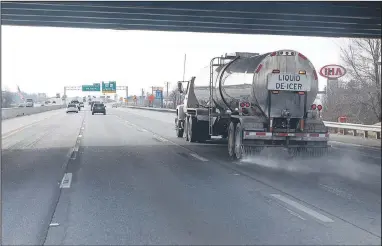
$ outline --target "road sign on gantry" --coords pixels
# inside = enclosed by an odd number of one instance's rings
[[[82,91],[100,91],[100,83],[93,83],[93,85],[82,85]]]
[[[102,82],[102,92],[105,93],[116,93],[116,81],[112,81],[108,82]]]

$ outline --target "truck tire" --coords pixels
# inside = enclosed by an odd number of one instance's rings
[[[228,154],[230,158],[235,159],[236,159],[235,150],[235,139],[236,123],[232,122],[231,122],[228,129]]]
[[[243,144],[243,132],[242,128],[241,123],[237,123],[235,131],[235,153],[236,159],[240,160],[241,159],[245,156],[245,152]]]
[[[176,118],[175,120],[175,124],[176,136],[179,138],[183,138],[184,133],[184,129],[182,128],[181,127],[181,121]]]
[[[197,119],[195,117],[191,117],[189,118],[188,131],[188,139],[190,142],[194,142],[198,141],[197,123]]]

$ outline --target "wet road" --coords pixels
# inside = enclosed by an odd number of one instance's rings
[[[350,146],[338,146],[328,158],[316,160],[287,160],[282,152],[266,151],[259,157],[235,163],[228,160],[225,145],[218,140],[210,144],[189,143],[175,137],[172,114],[124,108],[114,109],[107,107],[107,115],[92,115],[87,107],[78,114],[67,114],[62,110],[31,116],[29,120],[33,125],[25,127],[12,121],[3,121],[3,153],[2,157],[3,173],[3,244],[90,245],[113,244],[127,245],[148,244],[292,244],[381,244],[381,189],[380,150]]]

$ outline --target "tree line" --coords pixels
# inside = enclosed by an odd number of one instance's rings
[[[341,48],[341,57],[342,65],[347,69],[347,74],[344,78],[337,81],[330,81],[326,87],[326,94],[323,98],[323,118],[327,121],[337,121],[338,117],[342,116],[346,116],[349,123],[370,124],[381,122],[381,67],[380,63],[381,57],[381,39],[350,39],[347,45]]]
[[[4,108],[9,108],[15,105],[17,105],[24,102],[23,101],[17,92],[12,92],[8,89],[6,88],[2,93],[1,107]],[[20,93],[24,96],[24,99],[30,98],[37,102],[38,99],[38,94],[32,93],[34,94],[29,94],[24,92]]]

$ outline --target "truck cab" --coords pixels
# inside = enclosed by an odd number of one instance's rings
[[[25,106],[28,107],[34,107],[34,103],[33,99],[26,99],[26,103]]]

